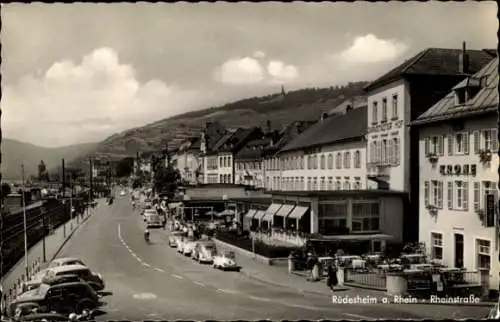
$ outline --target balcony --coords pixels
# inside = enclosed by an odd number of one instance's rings
[[[381,178],[385,179],[390,177],[390,164],[387,162],[378,162],[374,163],[369,163],[367,166],[367,174],[369,178]]]

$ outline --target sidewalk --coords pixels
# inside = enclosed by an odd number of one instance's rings
[[[51,262],[57,255],[66,242],[73,234],[90,216],[85,212],[83,216],[79,218],[75,217],[62,225],[55,230],[53,234],[45,237],[45,250],[47,263]],[[5,275],[2,280],[2,286],[6,295],[9,295],[9,290],[17,285],[19,280],[25,278],[26,271],[24,257],[20,261],[13,266]],[[31,270],[39,264],[43,265],[43,240],[41,240],[28,250],[28,268]]]
[[[324,279],[317,282],[310,282],[303,276],[288,273],[288,266],[271,266],[254,259],[246,253],[232,247],[230,248],[238,254],[236,259],[241,268],[241,272],[253,279],[276,286],[295,290],[299,293],[316,295],[329,297],[333,295],[352,298],[377,298],[379,304],[388,301],[394,303],[395,298],[387,295],[386,291],[380,291],[349,286],[335,287],[333,292],[328,288]],[[449,306],[455,306],[459,305],[466,306],[475,306],[492,307],[497,302],[482,301],[478,303],[432,303],[428,300],[420,300],[415,303],[405,303],[408,304],[419,304]],[[226,243],[216,240],[217,246],[222,250],[230,250]]]

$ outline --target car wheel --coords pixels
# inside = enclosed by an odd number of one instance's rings
[[[237,267],[236,270],[238,272],[240,272],[241,268],[239,267]]]
[[[92,300],[88,299],[84,299],[77,303],[76,308],[76,312],[77,314],[81,314],[84,310],[89,310],[93,309],[96,305],[95,304]]]

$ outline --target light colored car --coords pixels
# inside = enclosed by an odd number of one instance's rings
[[[183,253],[184,243],[184,239],[187,238],[183,236],[179,236],[176,240],[177,245],[176,249],[177,247],[177,252],[182,253]]]
[[[146,222],[147,228],[159,228],[163,227],[163,221],[161,217],[161,216],[156,213],[145,213],[144,217]]]
[[[64,275],[77,275],[91,286],[97,291],[101,291],[105,288],[105,284],[103,279],[101,275],[97,273],[92,272],[88,267],[81,265],[67,265],[65,266],[60,266],[47,269],[45,276],[53,278],[54,277]]]
[[[196,240],[195,240],[192,238],[186,238],[184,242],[182,253],[186,256],[191,256],[192,253],[196,245]]]
[[[48,268],[71,265],[78,265],[87,266],[83,261],[77,258],[69,257],[63,257],[61,258],[57,258],[52,261],[49,265]]]
[[[182,238],[183,233],[179,231],[175,231],[171,232],[168,238],[168,243],[170,247],[175,248],[177,247],[177,241],[181,236]]]
[[[227,270],[235,270],[239,272],[241,268],[241,267],[237,265],[235,253],[232,251],[225,251],[221,253],[216,255],[213,260],[213,267],[218,269]]]
[[[192,258],[197,261],[201,263],[213,263],[214,258],[217,254],[217,250],[216,245],[213,241],[209,240],[205,241],[198,241],[196,244],[192,254]]]
[[[120,193],[120,196],[126,196],[126,192],[122,190]]]

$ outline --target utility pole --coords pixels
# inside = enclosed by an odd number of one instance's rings
[[[43,261],[45,264],[46,260],[46,239],[45,241],[46,236],[46,232],[45,213],[45,207],[41,207],[41,213],[42,219],[41,217],[43,230],[42,249],[42,253]]]
[[[25,270],[26,278],[28,275],[28,251],[27,230],[27,225],[26,212],[25,189],[25,173],[24,164],[21,165],[22,175],[22,190],[23,188],[22,195],[23,216],[24,226],[24,242],[25,262]]]
[[[73,189],[72,183],[72,179],[70,174],[69,180],[70,188],[70,228],[72,232],[73,230],[73,205],[72,198],[73,192],[72,187]]]
[[[65,203],[65,182],[66,177],[65,170],[65,161],[63,157],[61,161],[62,163],[62,194],[63,206]],[[63,231],[63,236],[66,237],[66,222],[64,218]]]
[[[90,169],[89,176],[89,209],[88,207],[89,215],[90,215],[91,204],[93,201],[93,163],[92,158],[89,158],[89,165]]]

